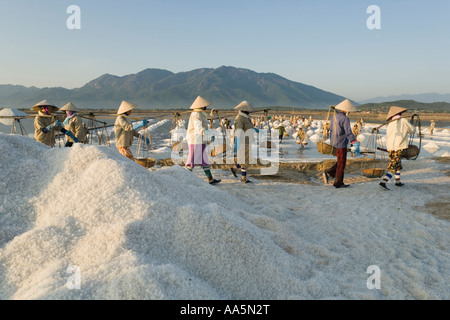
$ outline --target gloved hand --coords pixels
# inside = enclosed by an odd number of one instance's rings
[[[137,131],[144,127],[148,124],[149,121],[145,119],[141,121],[138,121],[135,125],[134,123],[133,128],[136,132]]]
[[[78,138],[76,137],[75,136],[70,130],[65,130],[67,129],[63,128],[62,127],[61,132],[64,134],[70,137],[75,143],[79,143],[80,142]]]
[[[62,124],[60,120],[58,119],[52,124],[55,126],[62,126]]]
[[[40,129],[44,134],[46,134],[50,131],[46,128],[44,127]]]
[[[150,145],[150,140],[147,136],[146,140],[146,144],[149,145]]]
[[[215,140],[215,136],[211,136],[210,141],[210,142],[214,142]]]
[[[61,122],[59,119],[57,120],[56,121],[45,128],[47,131],[51,131],[52,130],[57,126],[62,126]]]
[[[254,130],[258,133],[259,133],[259,129],[255,127],[254,126]]]
[[[351,149],[351,151],[355,153],[357,155],[361,154],[360,153],[360,143],[357,141],[353,143]]]

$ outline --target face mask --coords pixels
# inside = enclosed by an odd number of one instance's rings
[[[49,110],[48,107],[44,107],[40,110],[43,110],[41,111],[48,115],[49,114]]]
[[[69,117],[71,117],[73,114],[73,112],[71,111],[66,111],[66,115]]]

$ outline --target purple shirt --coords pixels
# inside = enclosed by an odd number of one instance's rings
[[[353,141],[357,139],[352,132],[349,119],[346,114],[340,111],[336,110],[336,113],[333,120],[331,121],[330,130],[330,137],[331,143],[334,147],[339,149],[342,148],[347,148],[349,141]],[[335,124],[337,125],[335,130]]]

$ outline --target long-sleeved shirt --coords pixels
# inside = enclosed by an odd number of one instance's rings
[[[125,115],[119,115],[116,119],[114,126],[115,130],[116,146],[119,147],[129,147],[132,145],[134,137],[139,137],[139,133],[135,131],[133,127],[130,119]]]
[[[206,117],[203,112],[193,111],[190,116],[188,125],[187,130],[186,139],[189,144],[203,144],[207,142],[204,139],[205,132],[208,128],[208,122]]]
[[[41,131],[41,128],[45,128],[53,123],[54,119],[53,117],[47,116],[43,113],[40,110],[35,118],[34,123],[35,132],[34,137],[36,141],[47,145],[51,147],[55,146],[55,128],[52,129],[45,133]]]
[[[331,121],[330,126],[330,137],[331,143],[334,147],[339,149],[343,148],[347,148],[349,141],[353,141],[356,140],[356,136],[352,132],[350,121],[346,114],[340,111],[336,110],[334,117]]]
[[[408,134],[414,134],[416,129],[408,120],[404,118],[400,118],[391,122],[387,125],[386,138],[386,149],[389,151],[398,150],[402,150],[408,148]]]
[[[80,142],[84,143],[86,139],[86,134],[82,119],[77,115],[76,114],[72,116],[74,117],[67,117],[63,124],[66,130],[70,130],[79,141]],[[73,138],[68,137],[66,138],[68,142],[73,142]]]

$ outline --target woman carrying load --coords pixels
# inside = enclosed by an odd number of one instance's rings
[[[346,165],[348,144],[350,140],[352,146],[356,141],[356,136],[353,134],[348,116],[350,112],[356,111],[356,109],[348,99],[346,99],[335,107],[336,112],[333,119],[330,124],[330,139],[334,148],[336,148],[336,152],[337,162],[329,169],[323,172],[324,183],[327,184],[330,176],[335,178],[333,184],[335,188],[346,188],[351,185],[344,184],[344,172]]]
[[[249,165],[252,158],[251,153],[251,146],[254,141],[254,130],[258,132],[260,131],[256,128],[255,128],[250,118],[249,113],[256,111],[251,104],[246,101],[243,101],[233,109],[238,110],[238,114],[235,119],[234,124],[234,148],[237,153],[237,156],[235,160],[235,168],[230,168],[233,175],[237,178],[236,169],[241,169],[241,182],[247,183],[252,182],[247,179],[247,174],[246,167]]]
[[[65,129],[71,131],[78,140],[79,142],[83,143],[87,143],[87,131],[88,131],[79,115],[77,113],[79,110],[75,105],[70,102],[63,106],[59,111],[65,111],[67,116],[63,123]],[[65,147],[71,147],[75,141],[71,137],[67,137]]]
[[[34,120],[34,124],[35,132],[34,137],[36,141],[47,145],[54,148],[55,142],[55,128],[46,129],[54,122],[54,118],[50,115],[54,112],[58,111],[58,107],[51,104],[46,100],[43,100],[31,108],[31,110],[39,112],[38,113]]]
[[[188,158],[184,168],[192,172],[195,166],[201,166],[203,169],[207,177],[210,184],[215,184],[220,182],[221,180],[214,179],[211,172],[209,161],[206,150],[206,143],[207,145],[206,137],[209,132],[206,109],[211,103],[200,96],[198,96],[190,108],[192,110],[187,129],[186,139],[188,143],[189,151]],[[210,140],[214,140],[213,136]]]
[[[138,133],[138,130],[147,124],[148,120],[142,120],[137,127],[133,127],[130,117],[132,110],[137,106],[133,104],[123,100],[117,112],[117,117],[114,126],[115,130],[116,146],[119,152],[131,160],[135,161],[135,159],[130,148],[132,146],[134,137],[142,138],[142,135]],[[147,144],[151,143],[148,138],[147,138]]]
[[[404,156],[408,146],[408,134],[413,135],[416,129],[408,120],[402,117],[402,115],[407,109],[402,107],[392,106],[389,111],[387,118],[388,123],[386,131],[386,149],[388,150],[389,160],[385,175],[379,185],[384,190],[390,190],[387,188],[387,184],[395,175],[395,187],[402,187],[404,184],[400,182],[400,173],[402,169],[402,165],[401,160]]]

